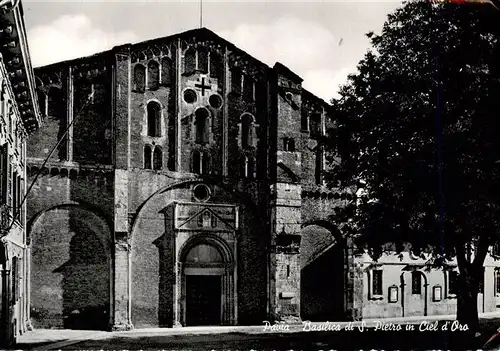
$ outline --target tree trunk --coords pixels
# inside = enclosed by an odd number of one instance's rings
[[[463,328],[466,324],[469,332],[473,333],[478,331],[479,321],[478,315],[477,300],[479,285],[479,273],[471,267],[460,267],[460,273],[458,277],[457,309],[457,320]]]

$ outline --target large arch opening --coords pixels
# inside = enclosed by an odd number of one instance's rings
[[[345,265],[346,261],[345,252],[345,245],[339,233],[335,229],[316,224],[310,224],[302,227],[302,237],[300,251],[301,279],[300,283],[301,315],[302,320],[319,321],[340,321],[346,319],[345,302],[345,293],[346,289],[345,278]]]
[[[35,328],[56,328],[90,330],[107,330],[111,324],[111,260],[112,251],[111,246],[112,239],[108,224],[105,220],[92,211],[78,206],[61,206],[43,212],[33,219],[30,234],[31,240],[31,318]]]

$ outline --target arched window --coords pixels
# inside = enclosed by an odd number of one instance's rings
[[[203,145],[209,143],[209,113],[207,109],[203,108],[198,108],[195,113],[195,143]]]
[[[188,73],[192,72],[196,70],[196,51],[194,48],[190,48],[185,52],[184,63],[184,72]]]
[[[172,67],[172,62],[169,57],[163,57],[161,61],[161,62],[162,84],[166,86],[170,86],[172,82],[172,74],[173,76]]]
[[[148,89],[153,90],[154,90],[158,89],[159,85],[159,65],[157,61],[153,60],[150,60],[148,64]]]
[[[241,146],[243,149],[247,149],[253,146],[253,117],[249,114],[244,114],[241,118]]]
[[[198,49],[198,70],[199,70],[204,73],[207,73],[208,71],[208,52],[206,48],[201,47],[201,48]]]
[[[205,153],[196,150],[196,151],[193,152],[192,157],[192,172],[198,174],[208,174],[210,160],[209,156]]]
[[[160,170],[162,169],[163,161],[163,155],[161,147],[157,146],[156,146],[154,150],[153,159],[153,169],[156,170]]]
[[[152,168],[151,157],[152,153],[151,148],[149,145],[145,145],[144,148],[144,168],[146,169],[150,169]]]
[[[216,53],[212,51],[211,53],[210,51],[210,76],[214,78],[220,79],[222,76],[222,61],[219,55]]]
[[[194,151],[192,155],[192,172],[198,174],[202,173],[201,172],[202,167],[201,164],[201,153],[198,151]]]
[[[136,64],[134,68],[134,86],[136,91],[140,92],[144,92],[145,88],[145,78],[146,80],[145,68],[144,66],[140,64]]]
[[[161,136],[161,107],[159,103],[152,101],[148,103],[147,108],[148,133],[148,136],[156,137]]]

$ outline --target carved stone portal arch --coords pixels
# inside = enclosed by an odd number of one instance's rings
[[[234,232],[208,233],[201,231],[191,233],[179,232],[177,236],[177,261],[175,293],[176,297],[174,326],[213,325],[235,325],[237,321],[236,264],[235,265],[236,243]],[[209,290],[203,292],[205,297],[201,301],[197,301],[196,290],[200,288]],[[199,216],[211,214],[210,210],[204,210]]]

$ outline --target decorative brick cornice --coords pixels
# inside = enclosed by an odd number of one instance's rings
[[[33,132],[40,127],[41,121],[40,111],[36,93],[36,85],[27,42],[26,31],[23,16],[22,4],[18,2],[18,5],[10,8],[3,8],[0,12],[0,54],[5,65],[6,75],[12,89],[16,107],[23,122],[23,124],[28,134]]]

